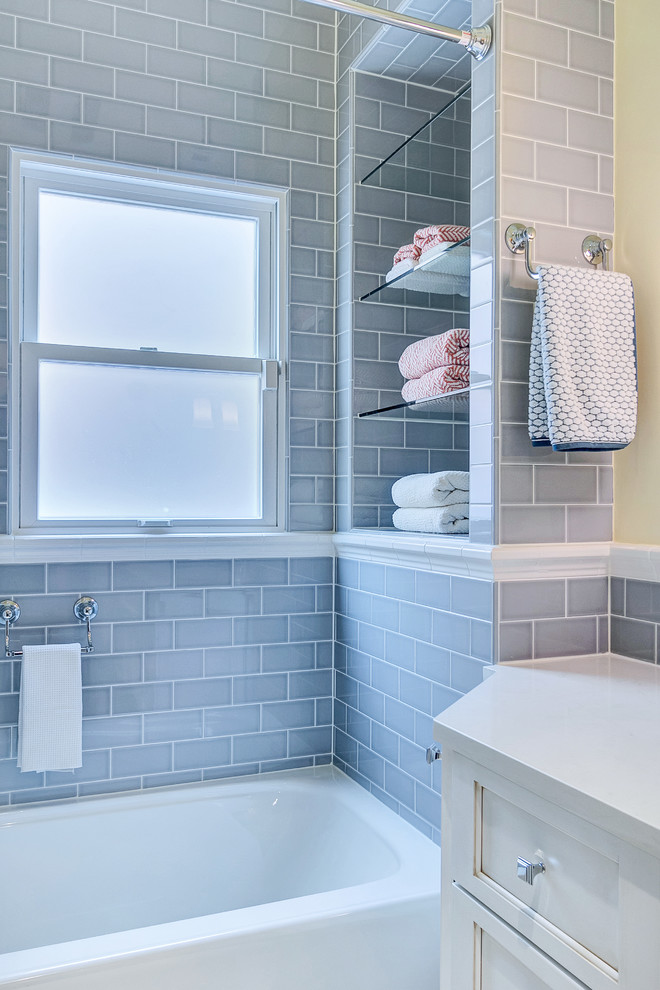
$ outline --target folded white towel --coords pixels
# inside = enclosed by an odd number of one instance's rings
[[[445,471],[426,474],[417,474],[406,476],[395,482],[392,488],[392,499],[397,506],[407,508],[432,508],[464,503],[468,500],[469,486],[469,473],[461,471]]]
[[[539,266],[539,281],[534,316],[530,354],[529,435],[534,445],[551,446],[556,451],[618,450],[630,443],[636,431],[637,390],[634,297],[631,279],[625,274],[555,266]]]
[[[82,766],[82,699],[81,652],[79,644],[45,646],[23,646],[18,727],[18,766],[23,772],[73,769]]]
[[[455,534],[467,534],[469,507],[467,503],[445,507],[427,508],[400,508],[395,511],[392,519],[394,527],[400,530],[428,533]]]

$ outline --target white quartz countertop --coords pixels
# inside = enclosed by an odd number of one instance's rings
[[[571,810],[591,820],[597,803],[600,824],[660,855],[660,666],[607,654],[603,655],[499,665],[487,680],[435,718],[434,736],[439,742],[478,761],[487,759],[492,768],[558,803],[570,800]]]

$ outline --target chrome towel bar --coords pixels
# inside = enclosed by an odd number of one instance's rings
[[[91,633],[91,621],[98,613],[98,603],[92,597],[82,596],[74,603],[73,612],[78,621],[86,623],[87,646],[81,647],[81,653],[90,654],[94,652]],[[10,627],[19,619],[21,612],[19,605],[14,600],[5,600],[0,602],[0,616],[5,624],[5,658],[20,658],[23,654],[23,650],[10,650]]]
[[[538,267],[533,264],[531,259],[533,242],[536,236],[536,231],[534,227],[518,223],[513,223],[508,226],[505,233],[505,242],[509,250],[515,254],[524,253],[525,267],[528,276],[537,281],[539,277]],[[602,238],[596,234],[590,234],[582,241],[582,253],[586,261],[595,267],[602,263],[604,271],[610,271],[610,262],[609,257],[613,247],[612,239],[608,238]]]

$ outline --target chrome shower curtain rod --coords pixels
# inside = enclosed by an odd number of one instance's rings
[[[478,61],[484,58],[490,48],[492,41],[492,32],[489,25],[467,30],[454,29],[420,19],[406,14],[380,9],[352,0],[306,0],[304,1],[346,13],[353,14],[385,24],[427,35],[460,44]]]

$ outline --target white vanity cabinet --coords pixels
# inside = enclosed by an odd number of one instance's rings
[[[660,669],[652,665],[608,655],[502,666],[481,685],[435,719],[435,738],[442,743],[443,792],[442,990],[660,990]]]

